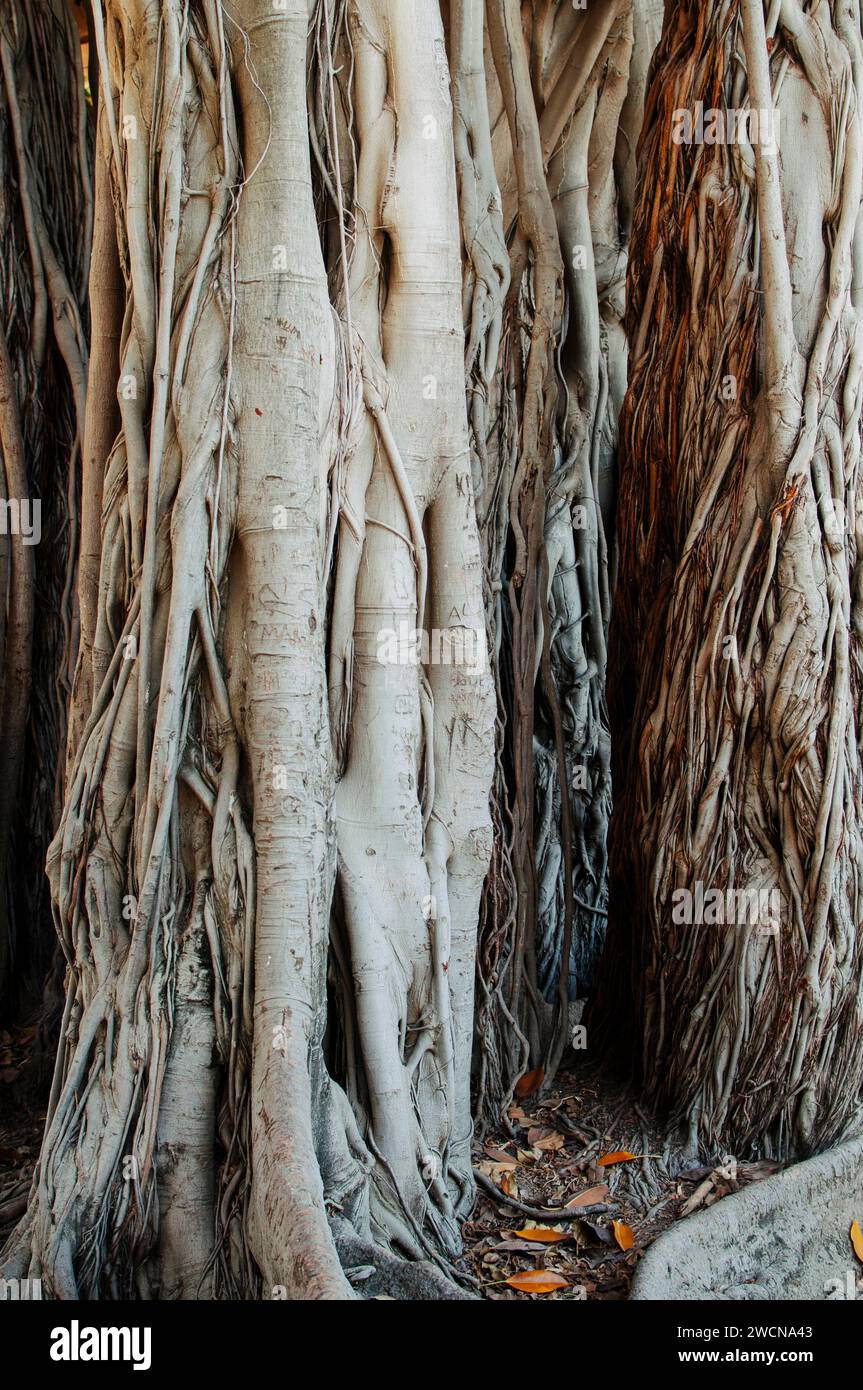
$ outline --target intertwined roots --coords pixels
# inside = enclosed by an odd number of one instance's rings
[[[613,881],[617,907],[608,974],[626,971],[638,1005],[638,1049],[651,1095],[671,1106],[694,1140],[781,1155],[830,1144],[858,1122],[863,1058],[860,993],[861,957],[858,546],[861,350],[854,241],[860,193],[860,7],[781,5],[768,35],[760,5],[748,2],[687,7],[667,27],[657,59],[640,158],[655,173],[638,206],[631,273],[631,379],[622,422],[621,563],[613,692],[621,748]],[[779,108],[784,142],[769,144],[675,144],[672,108],[692,108],[707,92],[716,108]],[[672,913],[675,892],[696,896],[706,886],[732,897],[776,894],[779,923],[722,917],[691,923]],[[810,175],[812,149],[821,151],[824,177],[813,187]],[[804,123],[806,164],[794,154],[794,132]]]

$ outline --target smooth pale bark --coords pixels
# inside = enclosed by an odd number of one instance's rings
[[[367,409],[345,490],[364,520],[363,560],[357,573],[352,528],[343,522],[344,556],[355,591],[341,581],[339,550],[334,627],[353,600],[349,736],[337,796],[340,895],[351,962],[358,1054],[349,1056],[349,1095],[368,1123],[371,1147],[385,1162],[375,1181],[371,1223],[382,1233],[395,1220],[401,1246],[415,1246],[427,1220],[442,1246],[454,1253],[460,1244],[453,1214],[468,1210],[472,1199],[469,1088],[475,942],[480,894],[490,851],[489,812],[494,704],[486,656],[479,550],[467,445],[458,217],[452,127],[443,32],[436,4],[386,2],[350,7],[349,19],[357,63],[356,101],[360,137],[356,202],[362,231],[347,284]],[[469,657],[467,664],[389,664],[378,659],[382,633],[404,628],[456,638]],[[383,312],[377,304],[373,262],[386,243],[390,261]]]
[[[46,1132],[30,1208],[9,1249],[10,1267],[29,1267],[57,1295],[352,1297],[342,1265],[377,1261],[371,1290],[453,1297],[454,1288],[425,1258],[444,1266],[460,1248],[455,1217],[471,1207],[469,1086],[475,929],[488,852],[494,698],[485,659],[481,567],[468,457],[456,178],[443,29],[433,0],[350,17],[378,27],[391,64],[382,95],[401,114],[397,188],[388,200],[372,137],[360,122],[371,226],[392,243],[385,310],[345,318],[333,315],[313,194],[305,100],[310,6],[247,0],[231,17],[213,0],[192,15],[170,0],[157,12],[135,0],[118,0],[95,13],[103,133],[126,297],[120,335],[111,332],[110,235],[100,212],[99,367],[91,382],[85,552],[93,561],[97,497],[102,494],[98,585],[89,561],[82,576],[85,622],[66,805],[49,864],[56,918],[68,965],[66,1007]],[[363,646],[368,593],[382,609],[472,639],[474,666],[398,670],[405,691],[384,690],[404,733],[392,766],[392,729],[361,701],[391,675]],[[345,1023],[355,1016],[356,1049],[338,1087],[324,1060],[331,904],[339,851],[339,928],[349,939]],[[348,620],[342,671],[350,737],[339,747],[328,721],[327,641]],[[355,552],[328,623],[326,580],[335,518],[354,523]],[[359,787],[365,838],[379,839],[382,875],[376,884],[348,813]],[[406,971],[384,1014],[364,987],[382,953],[389,987]],[[356,461],[367,476],[352,517],[346,474]],[[339,641],[332,640],[330,706],[339,711]],[[402,870],[395,859],[409,807],[415,834]],[[368,114],[376,97],[363,72],[354,96]],[[119,403],[119,434],[108,448],[114,397]],[[425,225],[429,185],[439,220]],[[394,1254],[418,1260],[409,1275]]]
[[[332,820],[333,768],[329,745],[325,665],[324,514],[326,477],[320,443],[331,405],[334,382],[334,336],[322,255],[314,218],[305,98],[307,2],[292,0],[278,13],[262,0],[242,6],[243,32],[234,44],[238,94],[244,113],[243,168],[254,172],[244,192],[238,221],[235,427],[238,443],[237,539],[232,563],[231,604],[241,603],[241,613],[229,615],[232,697],[250,771],[256,868],[255,963],[252,1078],[253,1250],[266,1284],[286,1286],[290,1296],[349,1297],[327,1223],[312,1120],[322,1097],[313,1097],[308,1057],[322,1039],[328,921],[334,868]]]

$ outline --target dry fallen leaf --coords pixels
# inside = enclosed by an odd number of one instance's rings
[[[597,1161],[598,1166],[605,1167],[622,1162],[635,1159],[636,1155],[626,1151],[614,1151],[598,1158]]]
[[[554,1131],[548,1126],[533,1126],[528,1131],[528,1143],[532,1145],[536,1144],[539,1140],[546,1137]]]
[[[552,1133],[546,1137],[536,1141],[534,1147],[541,1151],[556,1151],[564,1147],[566,1141],[563,1135],[559,1133]]]
[[[850,1238],[855,1253],[858,1259],[863,1263],[863,1234],[859,1221],[855,1220],[851,1223],[850,1232]]]
[[[534,1270],[519,1273],[512,1276],[503,1282],[512,1287],[521,1291],[538,1294],[542,1294],[569,1287],[569,1281],[559,1274],[545,1270]]]
[[[503,1150],[488,1144],[485,1147],[485,1152],[494,1162],[508,1165],[512,1165],[514,1161],[512,1155]]]
[[[621,1250],[631,1250],[635,1242],[634,1234],[631,1228],[625,1223],[614,1219],[613,1224],[614,1233],[617,1243]]]
[[[695,1189],[681,1209],[680,1216],[684,1217],[692,1213],[705,1203],[714,1188],[713,1178],[707,1178]]]
[[[524,1098],[534,1093],[541,1085],[544,1078],[544,1070],[539,1068],[528,1072],[523,1075],[518,1082],[515,1088],[515,1095],[519,1098]]]
[[[517,1161],[510,1157],[505,1160],[500,1161],[488,1159],[479,1160],[476,1165],[478,1170],[495,1179],[501,1176],[504,1172],[513,1171],[518,1167]]]
[[[576,1196],[564,1205],[568,1208],[572,1208],[591,1205],[602,1201],[609,1193],[609,1187],[605,1184],[600,1184],[590,1188]]]
[[[569,1233],[558,1230],[554,1228],[537,1226],[524,1228],[514,1231],[515,1236],[526,1241],[544,1243],[559,1243],[570,1238]]]
[[[759,1181],[780,1171],[783,1165],[779,1162],[768,1160],[760,1160],[738,1165],[738,1171],[739,1181],[747,1183]]]
[[[539,1103],[538,1108],[542,1110],[550,1110],[555,1111],[563,1107],[568,1105],[570,1101],[577,1101],[578,1097],[574,1096],[563,1096],[548,1099]]]

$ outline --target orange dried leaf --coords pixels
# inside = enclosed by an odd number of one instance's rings
[[[579,1194],[564,1205],[568,1208],[575,1208],[583,1206],[588,1206],[602,1201],[609,1193],[609,1187],[605,1184],[599,1184]]]
[[[613,1226],[615,1238],[621,1250],[628,1250],[632,1248],[635,1242],[634,1234],[631,1228],[625,1223],[614,1219]]]
[[[503,1171],[500,1178],[500,1188],[508,1195],[514,1197],[518,1195],[518,1186],[515,1172]]]
[[[550,1227],[527,1227],[514,1232],[515,1236],[526,1241],[544,1243],[557,1243],[570,1239],[569,1234]]]
[[[854,1220],[851,1225],[850,1230],[850,1237],[853,1249],[858,1259],[863,1263],[863,1231],[858,1221]]]
[[[504,1281],[508,1285],[521,1291],[537,1294],[547,1293],[564,1288],[569,1287],[569,1281],[559,1274],[545,1270],[532,1270],[516,1274]]]
[[[603,1167],[610,1166],[618,1163],[635,1159],[636,1155],[625,1151],[615,1151],[602,1156],[597,1161],[598,1166]]]
[[[540,1088],[544,1077],[544,1071],[541,1067],[524,1074],[519,1080],[515,1088],[515,1095],[519,1098],[524,1098],[530,1095]]]

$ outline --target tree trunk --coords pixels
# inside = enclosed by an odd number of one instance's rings
[[[671,6],[653,70],[639,160],[641,175],[630,272],[631,377],[621,424],[620,580],[615,611],[612,691],[618,767],[612,891],[615,913],[602,1002],[607,1025],[635,997],[635,1048],[649,1095],[671,1109],[690,1145],[785,1156],[829,1145],[859,1123],[863,1051],[861,1023],[861,847],[859,490],[861,385],[861,18],[858,4],[772,5],[767,26],[760,0]],[[751,107],[762,113],[760,127],[730,130],[726,113]],[[723,112],[724,136],[711,121],[709,107]],[[699,143],[696,102],[708,109]],[[692,144],[686,141],[685,111],[692,112]],[[777,113],[778,139],[770,140],[772,107]]]
[[[458,205],[444,33],[436,0],[334,6],[247,0],[230,17],[215,0],[198,8],[119,1],[93,11],[100,75],[98,221],[93,298],[99,352],[87,410],[82,648],[73,701],[67,801],[48,862],[54,910],[67,961],[66,1006],[46,1132],[28,1212],[7,1251],[8,1268],[29,1268],[55,1296],[352,1296],[344,1270],[376,1263],[363,1291],[459,1296],[446,1274],[461,1248],[457,1218],[472,1206],[469,1089],[474,957],[480,893],[489,858],[494,696],[486,658],[480,553],[468,453]],[[323,90],[321,187],[339,190],[331,304],[311,170],[306,90],[310,73]],[[381,636],[403,624],[470,653],[465,663],[381,660]],[[115,265],[125,282],[125,311],[116,334]],[[351,65],[334,77],[335,49],[355,55]],[[104,215],[109,197],[117,211],[114,247]],[[327,983],[339,1005],[327,1037]],[[108,444],[116,397],[120,431]]]
[[[473,208],[489,185],[473,125],[474,164],[462,163],[463,210],[467,300],[473,308],[467,361],[478,508],[487,576],[487,607],[499,697],[498,766],[493,799],[495,845],[483,902],[478,969],[479,1119],[495,1122],[508,1105],[516,1079],[528,1068],[550,1083],[570,1037],[571,1006],[590,989],[603,940],[607,905],[606,833],[611,806],[610,751],[605,694],[606,650],[614,569],[617,417],[625,386],[626,348],[621,322],[634,182],[634,148],[641,122],[646,66],[656,39],[661,8],[654,0],[575,7],[538,3],[529,11],[505,0],[489,0],[491,149],[501,196],[501,230],[510,248],[508,274],[494,278],[500,260],[493,216],[475,236]],[[453,64],[457,112],[470,103],[471,91]],[[467,49],[464,67],[477,68]]]
[[[635,156],[659,11],[657,0],[604,0],[583,9],[546,0],[211,0],[107,0],[92,7],[99,79],[91,286],[92,356],[80,452],[80,648],[71,697],[63,809],[47,868],[66,969],[64,1018],[42,1149],[27,1212],[4,1254],[3,1272],[38,1277],[56,1297],[465,1297],[460,1227],[473,1205],[472,1124],[500,1120],[525,1069],[551,1082],[595,973],[609,908],[616,914],[599,1004],[619,1030],[637,999],[637,1043],[650,1089],[697,1142],[784,1154],[831,1141],[853,1124],[863,1064],[859,1012],[856,494],[863,352],[857,326],[860,20],[856,4],[801,6],[736,0],[670,5]],[[749,106],[781,109],[781,151],[744,132],[717,143],[680,143],[679,108]],[[777,888],[782,920],[694,923],[710,891],[734,906]],[[2,412],[6,476],[24,467],[27,422]],[[612,894],[606,871],[613,731],[617,748]],[[0,354],[0,390],[8,403],[12,370]],[[41,341],[35,300],[27,344]]]
[[[93,283],[94,355],[83,448],[81,650],[72,705],[67,800],[48,863],[54,909],[68,967],[63,1031],[33,1197],[9,1256],[59,1294],[350,1296],[349,1271],[374,1252],[374,1290],[451,1293],[462,1219],[472,1206],[470,1077],[478,932],[483,1008],[479,1094],[498,1112],[532,1051],[553,1072],[565,1042],[572,959],[593,959],[604,892],[608,753],[602,702],[611,464],[622,363],[619,284],[627,230],[626,185],[641,89],[627,91],[634,18],[627,2],[588,16],[542,4],[526,34],[512,0],[489,3],[487,44],[477,6],[433,0],[246,0],[230,15],[217,3],[114,1],[93,11],[100,78]],[[575,814],[586,848],[573,858],[568,780],[580,757],[592,763]],[[543,815],[542,901],[538,898],[533,836],[535,794]],[[588,513],[577,581],[570,525],[574,505]],[[568,376],[561,396],[555,368],[558,336]],[[482,894],[493,846],[498,874]]]
[[[88,124],[77,31],[63,0],[5,0],[0,6],[0,304],[0,617],[0,1017],[7,1017],[37,1000],[54,942],[43,860],[60,815],[67,704],[79,638],[75,578],[79,533],[79,479],[87,366],[86,270],[92,223]]]

